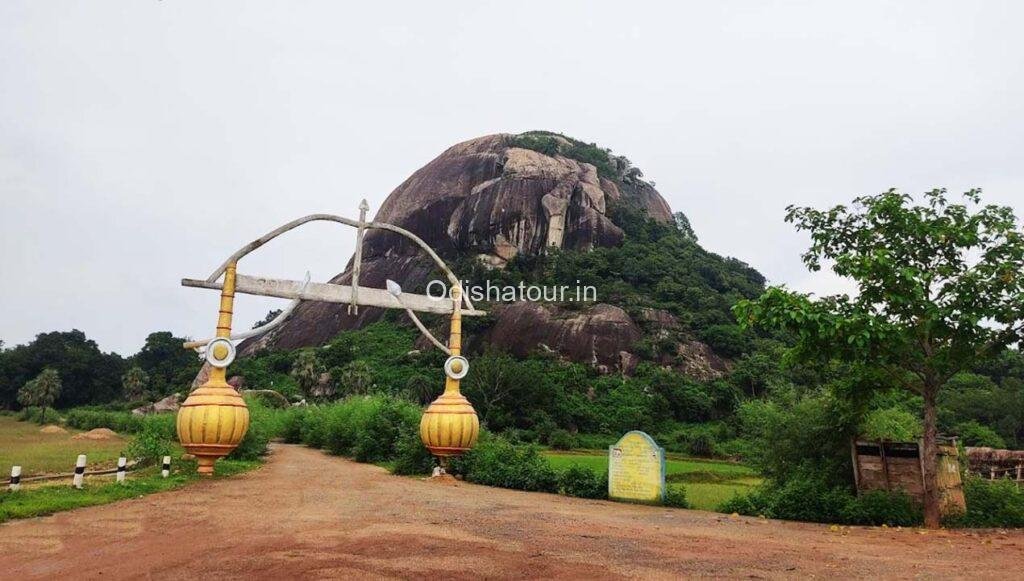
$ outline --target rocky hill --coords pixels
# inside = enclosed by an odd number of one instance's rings
[[[467,276],[466,268],[474,271],[476,280],[490,272],[508,279],[510,272],[526,273],[534,260],[552,255],[575,256],[622,246],[628,237],[628,218],[676,233],[678,227],[689,228],[683,217],[679,226],[666,201],[629,161],[596,146],[545,131],[517,135],[497,134],[473,139],[453,146],[408,178],[389,195],[374,219],[404,227],[420,236],[447,260],[455,262],[458,275]],[[492,314],[473,338],[479,347],[488,343],[521,355],[539,347],[569,359],[589,363],[604,371],[631,372],[642,356],[636,353],[640,342],[674,337],[678,346],[652,358],[701,378],[714,377],[728,369],[728,361],[695,338],[692,325],[679,323],[678,315],[638,300],[629,305],[603,301],[586,307],[549,304],[521,303],[484,305]],[[362,308],[358,315],[348,315],[346,305],[303,302],[281,328],[242,347],[245,353],[268,347],[289,349],[325,343],[340,331],[359,328],[382,317],[381,309]],[[389,277],[408,289],[418,289],[437,275],[431,263],[416,248],[391,232],[369,231],[365,239],[361,285],[381,288]],[[350,283],[351,264],[330,282]],[[763,280],[749,268],[743,274],[758,288]]]

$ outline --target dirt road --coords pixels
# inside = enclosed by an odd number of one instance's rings
[[[859,528],[833,532],[827,526],[738,518],[712,513],[627,505],[505,490],[459,483],[447,484],[393,476],[380,468],[327,456],[318,451],[294,446],[278,446],[266,466],[253,473],[115,504],[0,525],[0,568],[8,578],[237,578],[433,577],[438,578],[589,578],[709,576],[746,577],[930,577],[1019,578],[1024,564],[1024,532],[921,532],[910,530]]]

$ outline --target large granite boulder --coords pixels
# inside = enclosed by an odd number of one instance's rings
[[[536,255],[547,247],[583,250],[622,243],[623,231],[608,218],[609,206],[619,202],[644,209],[653,219],[667,223],[674,219],[668,205],[655,189],[626,169],[618,179],[601,176],[595,166],[556,153],[551,155],[516,146],[518,136],[498,134],[470,140],[453,146],[404,181],[387,198],[374,219],[410,229],[444,257],[470,253],[497,269],[519,254]],[[358,314],[349,315],[346,305],[309,302],[300,304],[285,323],[267,335],[244,343],[243,354],[264,347],[293,348],[322,344],[343,330],[359,328],[381,317],[381,309],[361,308]],[[417,247],[393,233],[371,229],[365,237],[360,285],[381,288],[390,277],[409,290],[418,288],[434,276],[434,266]],[[351,283],[351,264],[329,282],[340,284]]]
[[[418,235],[443,257],[473,255],[491,268],[501,268],[518,255],[534,256],[551,247],[583,251],[622,243],[624,232],[609,218],[610,207],[620,204],[638,208],[657,221],[668,224],[674,220],[671,209],[657,191],[623,158],[610,156],[602,169],[559,152],[581,145],[548,133],[544,138],[557,141],[556,151],[544,152],[522,146],[522,136],[496,134],[456,144],[409,177],[388,196],[374,220],[398,225]],[[621,308],[608,304],[590,304],[570,310],[547,304],[522,302],[491,306],[495,322],[485,334],[472,340],[471,349],[488,343],[521,356],[537,349],[554,353],[566,360],[588,364],[605,373],[632,373],[639,362],[635,345],[646,335],[678,334],[681,326],[669,312],[644,309],[636,322]],[[382,310],[362,307],[357,314],[348,314],[347,305],[307,302],[300,304],[286,322],[272,332],[242,344],[242,354],[265,347],[294,348],[322,344],[343,330],[356,329],[379,319]],[[371,229],[365,237],[360,285],[381,288],[390,277],[412,292],[436,276],[434,266],[418,248],[396,234]],[[715,355],[707,345],[688,339],[678,342],[678,348],[655,363],[704,379],[719,377],[728,371],[729,362]],[[351,262],[331,283],[351,284]],[[443,337],[447,328],[437,328],[434,333]],[[423,348],[432,348],[425,340],[420,343]]]

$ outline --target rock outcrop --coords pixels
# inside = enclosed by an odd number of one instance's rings
[[[548,133],[543,137],[558,144],[548,153],[521,146],[523,136],[499,134],[474,139],[455,145],[409,177],[388,196],[374,219],[400,226],[418,235],[443,257],[472,255],[491,268],[502,268],[518,255],[535,256],[550,247],[581,251],[621,244],[625,233],[609,218],[609,210],[617,204],[641,209],[657,222],[672,223],[672,210],[656,190],[623,158],[609,157],[603,169],[560,153],[579,143]],[[645,334],[623,309],[603,303],[568,312],[553,306],[523,302],[493,307],[495,323],[482,339],[521,356],[541,345],[568,360],[591,364],[603,371],[631,373],[639,361],[633,346]],[[381,317],[381,309],[361,308],[358,314],[348,315],[347,305],[307,302],[300,304],[285,323],[268,334],[242,344],[243,355],[268,346],[287,349],[322,344],[341,331],[363,327]],[[364,240],[360,286],[383,288],[389,277],[411,291],[437,276],[433,265],[415,246],[396,234],[371,229]],[[682,361],[694,360],[686,366],[699,376],[713,376],[723,365],[705,345],[680,345]],[[330,283],[351,284],[351,264]]]
[[[548,246],[584,251],[596,247],[621,244],[624,232],[607,217],[610,204],[627,203],[644,209],[652,218],[666,223],[673,220],[671,210],[654,188],[638,179],[623,183],[599,175],[596,166],[560,155],[549,155],[515,146],[515,135],[496,134],[456,144],[408,178],[388,196],[374,220],[398,225],[418,235],[445,258],[458,253],[473,253],[490,266],[499,268],[519,254],[536,255]],[[358,315],[348,315],[346,305],[308,302],[299,305],[288,320],[274,332],[243,345],[246,353],[268,345],[288,349],[324,343],[342,330],[359,328],[380,318],[380,309],[362,308]],[[418,248],[396,234],[371,229],[364,239],[361,285],[382,288],[388,278],[398,281],[404,288],[413,289],[429,280],[435,269]],[[329,282],[341,284],[351,283],[351,265]]]
[[[550,305],[526,302],[518,302],[499,306],[495,310],[496,322],[482,340],[519,356],[525,356],[538,349],[549,349],[570,360],[589,364],[606,373],[615,371],[631,373],[636,365],[636,359],[631,353],[635,343],[642,338],[641,330],[621,307],[600,303],[579,312],[567,312]]]

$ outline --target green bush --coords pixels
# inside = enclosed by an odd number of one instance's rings
[[[281,420],[281,430],[289,441],[299,440],[305,445],[324,449],[331,454],[349,456],[361,462],[376,462],[396,459],[399,441],[406,432],[417,432],[422,411],[419,407],[409,401],[390,396],[375,395],[371,396],[353,396],[329,405],[312,406],[303,411],[289,411]]]
[[[736,493],[734,496],[720,504],[715,511],[730,514],[739,514],[753,516],[765,516],[761,509],[767,504],[758,490],[747,494]]]
[[[1006,442],[996,431],[973,420],[969,420],[956,425],[954,432],[959,435],[962,443],[966,446],[973,446],[990,447],[1000,449],[1006,449]]]
[[[667,506],[678,508],[689,508],[689,504],[687,500],[684,486],[680,485],[667,486],[664,504]]]
[[[620,436],[609,434],[586,434],[578,433],[575,437],[577,448],[597,450],[605,451],[610,446],[614,445]]]
[[[285,442],[294,444],[302,442],[302,427],[307,418],[307,408],[303,407],[294,407],[281,412],[279,437],[283,438]]]
[[[557,492],[559,487],[558,475],[538,452],[535,446],[516,447],[500,436],[492,436],[487,438],[482,438],[472,450],[451,464],[452,471],[463,474],[466,480],[474,483],[528,491]]]
[[[968,476],[963,484],[967,508],[966,514],[950,519],[948,523],[956,526],[979,527],[1024,527],[1024,490],[1020,489],[1010,479],[1001,479],[990,481],[977,476]]]
[[[913,526],[921,524],[923,520],[923,514],[921,506],[913,500],[910,496],[903,492],[869,491],[851,500],[844,509],[842,514],[844,523],[866,525]]]
[[[678,424],[669,431],[658,434],[656,440],[664,443],[666,450],[697,457],[717,457],[725,455],[728,450],[722,448],[722,444],[734,438],[734,431],[723,421],[692,424]]]
[[[737,495],[717,507],[720,512],[733,513],[774,518],[815,522],[866,525],[914,526],[922,523],[923,515],[920,507],[904,492],[871,491],[857,497],[847,488],[828,485],[824,478],[802,471],[781,485],[768,483],[748,495]]]
[[[266,454],[268,444],[271,438],[275,437],[278,430],[279,418],[279,413],[266,407],[258,398],[245,398],[250,414],[250,420],[248,429],[239,445],[229,454],[228,458],[238,460],[256,460]]]
[[[39,424],[58,423],[61,421],[61,415],[53,408],[34,407],[30,406],[24,408],[18,412],[17,419],[20,421],[27,421]]]
[[[324,448],[327,435],[327,424],[328,414],[332,406],[310,406],[302,417],[302,423],[299,430],[301,443],[307,446],[315,448]]]
[[[915,414],[898,407],[871,410],[866,414],[861,424],[861,433],[864,438],[871,440],[894,441],[914,441],[921,436],[923,430],[921,421]]]
[[[66,421],[68,426],[82,430],[90,430],[98,428],[107,428],[119,433],[131,434],[140,432],[143,427],[143,418],[155,416],[138,416],[126,411],[114,411],[86,408],[77,408],[69,410],[66,414]],[[173,420],[173,414],[165,414]]]
[[[770,503],[761,513],[766,516],[791,520],[818,522],[843,522],[845,508],[853,499],[851,492],[842,487],[830,487],[821,479],[809,474],[809,476],[791,478],[783,485],[775,490],[768,496]]]
[[[587,468],[574,464],[560,473],[558,479],[558,488],[561,493],[570,496],[583,498],[602,499],[607,498],[608,485],[607,472],[598,474]]]
[[[555,429],[548,435],[548,444],[552,449],[559,450],[570,450],[576,447],[575,437],[565,429]]]
[[[402,429],[395,446],[395,463],[391,472],[401,475],[430,474],[435,466],[434,458],[422,443],[418,430],[406,427]]]
[[[173,441],[169,436],[165,426],[158,422],[146,422],[128,445],[127,452],[128,456],[144,464],[152,464],[160,461],[165,456],[170,454]]]

